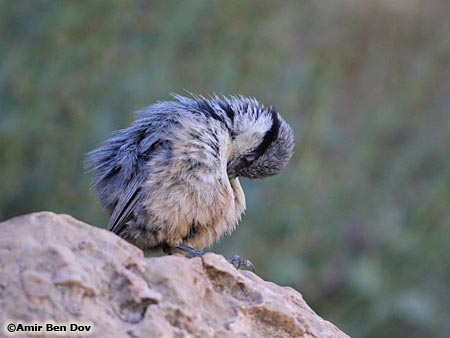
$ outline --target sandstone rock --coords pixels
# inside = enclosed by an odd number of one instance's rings
[[[264,281],[250,271],[238,271],[220,255],[207,254],[202,258],[189,259],[178,255],[144,259],[142,251],[108,231],[88,225],[66,215],[58,215],[48,212],[41,212],[11,219],[0,224],[0,316],[1,332],[6,335],[6,323],[47,323],[66,324],[75,323],[93,326],[88,334],[74,333],[70,336],[149,338],[155,337],[349,337],[331,324],[314,313],[295,290]],[[28,333],[15,333],[16,337],[28,337]],[[43,330],[41,336],[53,336]]]

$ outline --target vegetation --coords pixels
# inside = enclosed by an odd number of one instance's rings
[[[211,249],[229,255],[237,253],[253,261],[262,277],[298,289],[318,313],[355,337],[445,337],[450,331],[448,318],[450,274],[450,25],[448,1],[234,1],[5,1],[0,1],[0,178],[0,219],[43,209],[66,213],[103,227],[108,219],[89,191],[90,176],[83,173],[83,154],[108,137],[113,130],[125,127],[134,119],[133,112],[158,100],[170,99],[169,92],[236,93],[255,96],[265,103],[275,105],[295,129],[297,141],[296,154],[284,174],[265,181],[244,182],[249,208],[237,232]]]

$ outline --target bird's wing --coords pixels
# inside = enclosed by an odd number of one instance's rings
[[[142,182],[136,179],[131,182],[127,187],[123,195],[119,200],[115,207],[110,219],[107,229],[117,234],[122,230],[124,226],[130,219],[132,215],[132,212],[135,207],[143,198],[141,191]]]
[[[131,218],[133,210],[144,197],[142,193],[141,189],[147,177],[143,168],[144,164],[155,150],[157,148],[164,143],[164,141],[153,136],[149,136],[141,140],[139,153],[135,153],[138,149],[133,147],[128,152],[128,156],[125,162],[127,165],[126,170],[136,173],[130,175],[132,178],[120,195],[120,197],[113,211],[107,228],[114,233],[119,234],[125,225]],[[136,162],[137,158],[145,159],[143,163]],[[136,165],[140,168],[135,169]]]

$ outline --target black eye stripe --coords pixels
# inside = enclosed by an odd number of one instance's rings
[[[269,147],[276,139],[278,137],[280,125],[281,123],[279,117],[278,119],[278,114],[275,109],[271,106],[269,106],[268,109],[272,119],[272,125],[270,129],[265,133],[263,140],[260,145],[251,152],[251,157],[253,157],[252,161],[247,161],[249,165],[258,159]]]

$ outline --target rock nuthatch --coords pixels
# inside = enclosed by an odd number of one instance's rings
[[[276,175],[284,168],[293,154],[294,138],[292,129],[273,107],[261,105],[256,99],[241,96],[219,97],[194,96],[189,98],[173,94],[174,101],[158,102],[139,112],[139,117],[130,127],[117,131],[113,136],[87,155],[88,168],[95,173],[93,187],[101,202],[111,215],[108,229],[144,250],[162,247],[167,253],[182,250],[194,255],[203,255],[202,249],[211,245],[225,234],[230,234],[235,228],[245,208],[245,196],[238,179],[239,176],[255,179]],[[253,268],[252,263],[234,255],[230,260],[236,266],[243,264]]]

